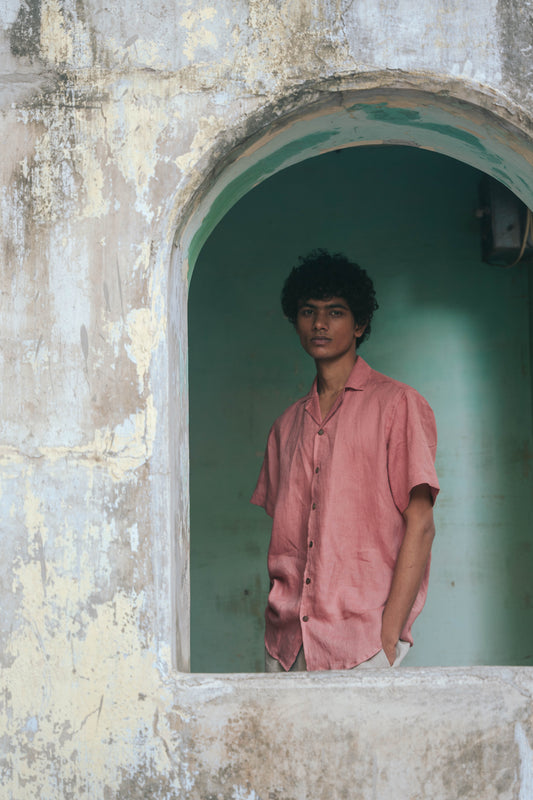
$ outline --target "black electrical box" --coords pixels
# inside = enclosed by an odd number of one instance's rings
[[[482,260],[490,265],[510,266],[519,260],[523,262],[533,260],[533,232],[529,223],[530,213],[522,201],[501,183],[492,178],[486,176],[481,180],[479,188],[481,228]]]

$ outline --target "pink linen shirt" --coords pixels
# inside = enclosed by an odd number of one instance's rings
[[[264,508],[273,519],[268,564],[271,585],[266,612],[265,646],[287,671],[294,662],[302,643],[308,670],[349,669],[374,656],[381,648],[381,619],[406,526],[403,514],[409,502],[411,489],[420,484],[429,484],[434,501],[439,489],[434,463],[436,450],[436,425],[431,407],[416,390],[375,371],[359,356],[345,387],[326,417],[321,417],[316,379],[309,394],[291,405],[274,423],[269,435],[265,457],[251,502]],[[423,607],[428,592],[429,562],[418,594],[400,638],[412,644],[411,625]]]

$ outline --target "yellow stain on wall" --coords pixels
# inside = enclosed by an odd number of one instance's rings
[[[161,324],[149,308],[140,308],[131,310],[128,315],[126,329],[131,342],[124,347],[129,357],[136,365],[140,393],[144,388],[145,378],[147,377],[153,352],[159,343],[162,333]]]
[[[144,407],[124,419],[119,425],[97,429],[93,440],[87,444],[76,446],[51,446],[35,448],[33,457],[46,459],[51,465],[61,460],[79,461],[89,466],[103,466],[114,482],[124,481],[129,474],[147,462],[152,455],[157,426],[157,411],[151,393],[146,398]],[[25,504],[26,521],[29,532],[35,532],[43,528],[44,518],[35,499],[30,493]],[[23,452],[11,446],[1,446],[0,451],[0,465],[6,467],[24,464],[27,459]]]
[[[204,22],[214,19],[216,15],[216,10],[213,6],[196,10],[188,10],[181,16],[179,24],[188,31],[185,43],[183,47],[183,51],[186,57],[192,62],[195,58],[195,51],[201,47],[216,47],[218,42],[216,37],[213,31],[203,26]]]
[[[153,773],[165,776],[171,768],[167,754],[174,749],[172,733],[164,721],[164,712],[172,710],[172,697],[165,687],[157,667],[153,637],[145,628],[144,614],[147,600],[143,592],[116,591],[112,598],[100,604],[91,603],[91,593],[99,588],[86,577],[93,573],[89,565],[83,565],[84,583],[78,585],[74,561],[69,574],[61,574],[53,561],[48,562],[47,597],[34,590],[40,579],[41,566],[35,560],[18,566],[15,572],[16,587],[23,597],[19,615],[23,623],[13,630],[7,655],[14,657],[14,666],[3,677],[3,692],[8,704],[4,721],[6,732],[16,734],[21,744],[13,753],[13,785],[7,775],[2,789],[9,794],[10,787],[18,797],[18,789],[27,782],[35,796],[39,795],[40,782],[49,789],[53,763],[61,764],[61,783],[75,785],[81,773],[90,784],[89,796],[104,797],[106,791],[118,790],[124,775],[124,752],[131,764],[146,757]],[[77,557],[74,548],[70,557]],[[169,660],[170,652],[162,655]]]
[[[124,177],[135,188],[135,209],[144,216],[149,223],[152,219],[155,211],[148,197],[149,183],[155,176],[156,167],[160,161],[157,145],[158,137],[167,130],[169,123],[169,115],[165,97],[147,97],[144,88],[139,88],[139,95],[133,85],[119,100],[108,108],[106,116],[107,134],[107,144],[112,152],[114,161]]]
[[[224,129],[224,120],[211,114],[210,116],[199,118],[196,132],[188,152],[176,158],[174,162],[181,171],[185,173],[191,173],[203,155],[204,155],[212,148],[214,140]]]
[[[30,535],[34,535],[47,529],[45,527],[44,516],[41,509],[41,504],[39,498],[32,493],[28,484],[26,488],[24,503],[25,521],[26,527]]]
[[[40,38],[41,48],[51,61],[58,63],[71,62],[73,54],[73,41],[66,28],[61,6],[58,0],[42,0],[41,7],[41,34]]]
[[[84,181],[83,186],[85,194],[85,204],[82,210],[82,216],[102,218],[109,211],[110,205],[110,200],[104,197],[104,173],[101,164],[97,158],[93,148],[89,146],[79,148],[79,155],[80,169],[83,169]]]
[[[93,58],[89,32],[82,23],[71,15],[67,25],[63,11],[62,4],[57,0],[41,0],[41,20],[40,43],[43,56],[48,60],[57,64],[70,64],[75,60],[77,66],[91,66]]]

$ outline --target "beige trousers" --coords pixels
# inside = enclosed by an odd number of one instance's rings
[[[369,659],[352,668],[353,669],[388,669],[399,666],[407,654],[410,648],[409,643],[401,640],[396,644],[396,657],[394,662],[391,666],[383,649]],[[286,672],[278,660],[271,656],[265,648],[265,672],[270,673],[282,673]],[[295,661],[289,670],[290,672],[301,671],[307,671],[307,667],[302,646]]]

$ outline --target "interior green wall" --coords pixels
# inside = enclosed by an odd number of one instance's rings
[[[530,305],[527,266],[504,270],[480,262],[479,223],[474,216],[480,172],[443,156],[407,147],[351,148],[311,159],[280,172],[246,195],[224,218],[203,247],[191,283],[189,309],[191,480],[191,627],[192,667],[194,671],[257,671],[263,667],[263,614],[268,584],[265,563],[270,528],[268,516],[248,503],[257,476],[270,423],[290,402],[307,391],[314,371],[278,306],[282,281],[299,254],[318,246],[343,251],[360,262],[374,278],[380,304],[370,339],[360,352],[377,369],[417,387],[435,409],[440,437],[438,468],[442,488],[436,511],[438,527],[427,607],[415,626],[415,645],[405,662],[411,665],[533,664],[533,539]]]

